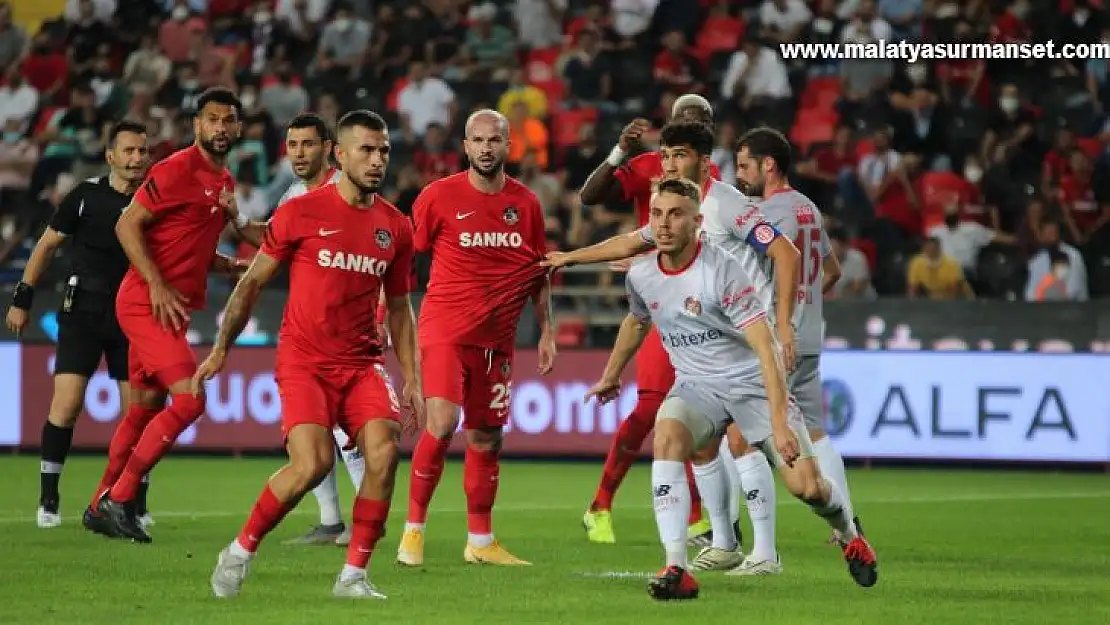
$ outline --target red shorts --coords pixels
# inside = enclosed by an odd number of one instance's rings
[[[510,412],[512,362],[513,354],[489,350],[481,347],[449,344],[439,344],[421,347],[421,375],[425,397],[444,399],[461,407],[463,411],[463,429],[502,428],[508,423]]]
[[[653,325],[638,352],[636,360],[636,380],[639,393],[650,392],[665,394],[669,392],[675,381],[675,371],[663,346],[661,338],[656,328]]]
[[[168,390],[174,383],[192,378],[197,368],[196,357],[186,337],[187,326],[179,331],[164,328],[153,316],[149,309],[116,309],[120,327],[129,340],[128,364],[129,368],[129,382],[133,388]]]
[[[353,441],[366,423],[381,419],[399,420],[399,404],[384,367],[379,365],[355,368],[336,368],[323,370],[309,366],[283,366],[279,365],[275,373],[282,405],[281,425],[283,437],[287,437],[293,427],[304,424],[319,425],[330,431],[338,425]]]

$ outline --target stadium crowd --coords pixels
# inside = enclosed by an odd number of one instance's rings
[[[0,283],[15,283],[38,233],[62,196],[81,179],[104,172],[104,134],[111,121],[127,117],[147,124],[156,160],[193,141],[190,118],[197,94],[217,84],[238,90],[246,109],[243,137],[229,160],[240,210],[252,218],[266,218],[294,177],[282,153],[283,126],[300,111],[311,108],[332,123],[350,108],[370,108],[387,115],[394,147],[388,196],[407,212],[422,186],[466,165],[458,142],[466,112],[482,106],[497,108],[512,120],[511,170],[543,201],[551,249],[580,247],[636,226],[630,205],[582,205],[575,192],[605,156],[626,123],[641,116],[660,128],[677,94],[702,92],[717,108],[715,161],[727,182],[735,177],[733,142],[744,129],[763,123],[783,130],[798,149],[793,183],[823,206],[844,275],[831,297],[866,298],[881,295],[939,298],[989,297],[1034,300],[1081,300],[1110,293],[1110,107],[1110,60],[952,60],[911,64],[894,60],[783,60],[778,42],[862,42],[880,40],[995,42],[1045,41],[1110,42],[1110,22],[1099,0],[933,0],[504,0],[492,2],[453,0],[67,0],[64,14],[27,33],[11,2],[0,2],[0,126]],[[599,273],[560,278],[577,286],[610,285],[620,277]]]

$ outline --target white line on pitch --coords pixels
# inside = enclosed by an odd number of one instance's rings
[[[1056,500],[1081,499],[1099,499],[1110,498],[1110,491],[1104,492],[1029,492],[1008,494],[1002,493],[968,493],[931,496],[927,495],[891,498],[861,498],[854,502],[860,505],[885,505],[972,502]],[[245,517],[249,512],[249,503],[245,502],[242,510],[233,511],[221,510],[197,511],[153,511],[154,518],[206,518]],[[495,512],[521,513],[549,511],[584,511],[583,505],[551,504],[518,505],[506,504],[496,506]],[[0,517],[0,524],[20,523],[34,521],[34,515]],[[466,508],[431,508],[430,513],[462,514],[466,512]],[[291,515],[307,515],[317,513],[311,506],[292,511]],[[632,504],[619,507],[627,510],[648,509],[652,506]],[[79,521],[81,517],[77,515],[68,515],[63,517],[65,521]]]

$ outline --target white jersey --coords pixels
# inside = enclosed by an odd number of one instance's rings
[[[658,252],[638,257],[628,272],[626,280],[631,313],[643,320],[649,320],[655,324],[678,378],[712,378],[734,387],[760,389],[763,383],[759,360],[744,336],[743,329],[766,318],[766,310],[748,274],[734,255],[711,241],[703,240],[696,244],[700,247],[690,265],[680,272],[667,272],[660,267]]]
[[[299,178],[293,182],[279,200],[278,205],[279,207],[291,199],[308,193],[309,189],[305,181]],[[342,174],[338,169],[333,169],[325,184],[332,184],[336,182]]]
[[[801,282],[798,290],[793,318],[793,324],[797,339],[797,350],[799,355],[820,355],[824,342],[825,325],[823,317],[823,301],[822,286],[824,279],[823,267],[825,258],[831,253],[831,246],[823,224],[823,217],[813,202],[803,194],[788,188],[772,194],[759,204],[760,212],[781,234],[792,241],[800,253]]]

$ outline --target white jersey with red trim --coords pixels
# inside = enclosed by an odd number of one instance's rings
[[[298,197],[307,193],[311,190],[303,179],[298,178],[295,182],[294,181],[282,196],[277,205],[280,206],[293,198]],[[333,184],[338,181],[342,174],[340,170],[332,168],[324,184]]]
[[[631,314],[655,324],[678,378],[713,378],[737,387],[761,388],[763,383],[759,359],[746,340],[743,330],[766,317],[766,309],[748,273],[733,254],[711,241],[702,240],[697,243],[698,250],[688,266],[678,271],[667,271],[661,267],[658,251],[638,257],[629,270],[626,280]]]

